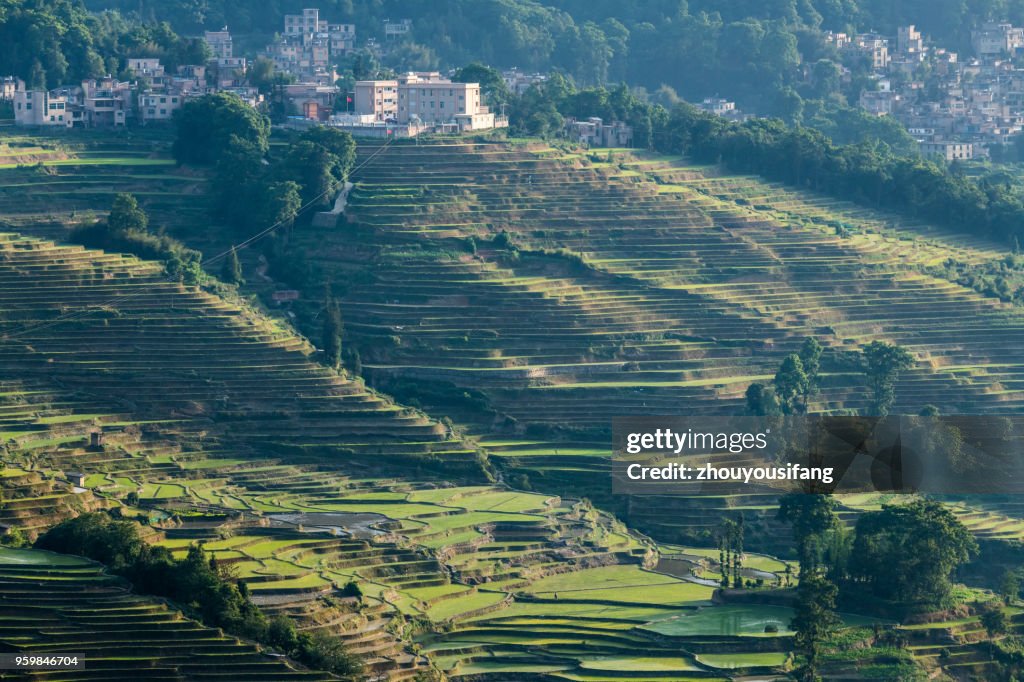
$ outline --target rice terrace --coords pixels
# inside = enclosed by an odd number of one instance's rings
[[[1024,412],[1024,199],[1014,97],[981,108],[1002,125],[998,143],[969,112],[983,92],[994,103],[1024,50],[1019,1],[881,7],[879,2],[677,3],[446,0],[435,7],[323,0],[320,10],[285,0],[257,8],[238,1],[0,0],[0,680],[768,682],[783,680],[1024,680],[1024,503],[1019,421]],[[787,435],[791,424],[825,424],[858,455],[845,482],[748,478],[722,485],[678,479],[622,488],[621,424],[638,433],[654,423],[728,436],[724,447],[637,447],[652,471],[669,471],[672,458],[720,471],[827,466],[823,449]],[[956,77],[967,127],[914,126]]]

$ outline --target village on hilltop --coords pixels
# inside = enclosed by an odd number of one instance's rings
[[[848,83],[856,72],[870,76],[856,103],[870,115],[895,117],[918,143],[921,153],[948,161],[994,157],[1024,129],[1024,70],[1013,59],[1024,53],[1024,29],[1007,23],[987,23],[971,32],[974,57],[962,61],[954,51],[933,44],[913,25],[899,27],[897,36],[825,32],[825,41],[840,54],[839,78]],[[282,30],[260,56],[272,62],[279,80],[272,93],[288,124],[300,126],[315,123],[334,126],[364,137],[411,137],[427,132],[461,133],[508,127],[508,117],[487,104],[479,83],[454,82],[439,71],[398,73],[387,79],[344,81],[335,65],[358,50],[356,25],[330,22],[314,7],[284,18]],[[236,55],[231,32],[227,28],[203,34],[211,58],[204,64],[183,64],[170,71],[159,59],[142,57],[127,60],[127,81],[111,76],[43,90],[11,76],[0,78],[0,100],[12,103],[15,125],[63,128],[105,128],[166,122],[190,99],[217,92],[231,92],[253,107],[266,107],[269,95],[252,82],[252,60]],[[590,118],[566,120],[565,136],[588,146],[631,146],[634,133],[627,123]],[[730,100],[715,95],[696,104],[700,109],[737,122],[753,117]],[[501,73],[509,91],[519,95],[547,77],[510,68]],[[385,42],[403,37],[413,31],[410,20],[384,21]],[[360,46],[378,55],[387,48],[371,38]],[[816,77],[812,65],[803,65],[805,81]]]

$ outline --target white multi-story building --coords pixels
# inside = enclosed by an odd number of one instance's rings
[[[953,141],[943,141],[929,141],[919,143],[920,149],[923,155],[941,158],[946,161],[961,160],[966,160],[974,158],[974,149],[973,144],[969,143]]]
[[[16,126],[52,126],[69,128],[74,125],[71,108],[72,102],[67,95],[54,93],[43,90],[34,90],[20,89],[15,92],[14,99],[14,109]]]
[[[898,28],[898,37],[897,42],[899,54],[921,54],[924,50],[924,43],[922,35],[912,24],[908,26],[902,26]]]
[[[394,38],[407,35],[411,30],[411,20],[407,19],[403,19],[399,21],[384,20],[385,38]]]
[[[453,126],[459,130],[476,130],[507,126],[507,120],[496,116],[483,104],[478,83],[458,83],[442,78],[438,72],[406,73],[394,80],[357,81],[354,90],[354,113],[358,116],[371,116],[374,121],[404,124]]]

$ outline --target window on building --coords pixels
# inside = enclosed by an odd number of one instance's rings
[[[167,112],[168,111],[164,108],[161,108],[160,111],[161,115],[165,115]]]

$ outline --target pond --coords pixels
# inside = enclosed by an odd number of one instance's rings
[[[789,626],[794,612],[791,607],[759,604],[731,604],[701,607],[694,611],[649,623],[643,628],[662,634],[672,636],[768,636],[793,634]],[[865,626],[877,622],[886,622],[878,619],[852,614],[838,613],[845,626]],[[770,624],[778,628],[778,633],[765,633],[764,628]]]
[[[377,513],[323,512],[272,514],[267,516],[271,521],[271,527],[296,527],[301,525],[305,530],[327,531],[358,538],[366,538],[378,535],[384,535],[387,531],[385,525],[391,520],[385,516]]]
[[[14,549],[0,546],[0,565],[34,565],[57,566],[76,566],[87,565],[89,561],[81,557],[55,553],[47,551],[28,549]]]
[[[778,634],[790,634],[789,623],[793,616],[793,609],[781,606],[753,604],[749,605],[726,605],[700,608],[693,612],[650,623],[645,628],[664,635],[679,636],[718,635],[718,636],[765,635],[765,627],[771,625],[778,627]]]

